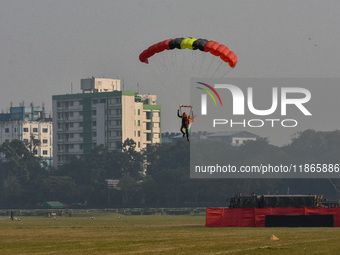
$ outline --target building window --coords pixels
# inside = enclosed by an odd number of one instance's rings
[[[146,130],[151,130],[151,122],[147,122],[146,125]]]
[[[138,120],[138,126],[140,126],[140,120]]]
[[[83,127],[83,122],[79,122],[79,127]]]
[[[47,139],[43,139],[43,144],[47,144],[48,142],[48,140]]]
[[[43,128],[42,132],[43,130],[43,133],[47,133],[48,132],[48,128]]]
[[[96,131],[95,133],[94,131],[92,134],[92,137],[96,137],[97,135]]]
[[[48,155],[48,151],[47,150],[43,150],[43,155]]]
[[[92,116],[93,114],[95,117],[96,113],[96,110],[93,110],[92,112]]]
[[[96,121],[93,121],[92,123],[92,127],[93,125],[95,128],[96,124]]]
[[[33,132],[38,132],[38,128],[33,128]]]
[[[138,131],[138,137],[140,137],[140,131]]]
[[[116,136],[121,136],[122,134],[122,132],[120,131],[116,131]]]
[[[8,133],[9,133],[9,128],[5,128],[5,132]]]
[[[28,128],[24,128],[23,130],[24,132],[28,132]]]
[[[100,99],[100,103],[106,103],[106,99]]]
[[[138,115],[140,115],[140,109],[138,109]]]
[[[151,120],[152,118],[152,112],[146,112],[146,119]]]
[[[146,139],[147,141],[151,141],[152,139],[151,133],[147,133],[146,135]]]
[[[116,125],[119,126],[122,124],[121,120],[116,120]]]

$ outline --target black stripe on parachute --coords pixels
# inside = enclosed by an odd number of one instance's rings
[[[209,41],[205,39],[196,39],[198,40],[194,41],[192,45],[193,45],[193,48],[194,50],[199,49],[200,51],[204,51],[205,44]]]
[[[183,39],[186,39],[184,38],[177,38],[173,39],[173,40],[169,42],[169,48],[172,49],[178,48],[176,49],[181,49],[181,43]]]

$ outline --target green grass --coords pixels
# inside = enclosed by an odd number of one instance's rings
[[[75,217],[60,217],[56,219],[44,217],[21,217],[21,221],[12,221],[4,217],[0,217],[0,254],[287,254],[291,255],[298,254],[340,254],[340,228],[204,228],[205,216],[193,216],[189,215],[181,216],[159,215],[137,216],[128,216],[111,213],[93,213],[89,212]],[[273,234],[281,240],[275,241],[267,240]]]

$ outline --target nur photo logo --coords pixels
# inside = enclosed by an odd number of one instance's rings
[[[252,116],[256,116],[256,118],[242,119],[227,119],[224,117],[217,116],[213,120],[213,128],[217,125],[223,125],[227,124],[231,127],[237,125],[245,127],[262,127],[266,125],[273,127],[280,123],[282,127],[296,127],[298,124],[298,120],[294,118],[287,118],[287,116],[301,114],[304,116],[312,116],[306,105],[311,99],[311,93],[308,89],[300,87],[274,87],[268,88],[259,96],[253,92],[260,89],[254,87],[247,87],[242,90],[239,86],[231,84],[218,84],[210,85],[204,82],[195,82],[205,87],[195,87],[205,92],[206,93],[200,95],[201,103],[201,115],[204,116],[208,114],[207,94],[211,98],[217,107],[217,103],[216,96],[219,101],[223,111],[227,112],[227,109],[232,109],[232,117]],[[265,107],[260,107],[256,106],[255,102],[260,102],[264,100],[271,102]],[[227,97],[226,104],[222,105],[222,100],[220,95]],[[210,114],[216,115],[216,111],[214,109],[210,109]],[[280,115],[280,119],[276,117]]]

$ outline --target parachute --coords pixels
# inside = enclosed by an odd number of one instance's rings
[[[220,57],[224,62],[228,63],[231,68],[235,67],[237,63],[237,55],[226,46],[215,41],[203,39],[198,39],[189,37],[187,38],[182,38],[168,39],[157,43],[151,46],[142,52],[139,56],[139,60],[144,63],[148,64],[148,59],[157,53],[159,53],[166,50],[181,49],[199,50],[205,52],[209,52],[214,55]]]
[[[169,96],[170,89],[173,100],[167,100],[167,104],[178,105],[188,100],[188,93],[190,90],[190,86],[182,86],[188,84],[192,78],[198,79],[205,78],[223,78],[232,69],[236,66],[238,59],[235,53],[226,46],[215,41],[204,39],[198,39],[190,37],[185,38],[184,37],[167,39],[154,44],[148,47],[140,53],[139,57],[140,63],[150,64],[148,68],[152,73],[151,77],[158,80],[158,85],[164,86],[155,86],[154,89],[158,89],[167,90],[167,92],[162,91],[161,96]],[[188,134],[190,134],[195,117],[191,111],[196,102],[192,102],[191,105],[180,105],[179,110],[182,116],[182,110],[189,110],[188,119]],[[164,118],[164,123],[175,121],[170,118]],[[200,88],[209,94],[210,91]],[[209,85],[201,83],[200,84],[208,87]],[[219,97],[220,104],[222,103]]]

